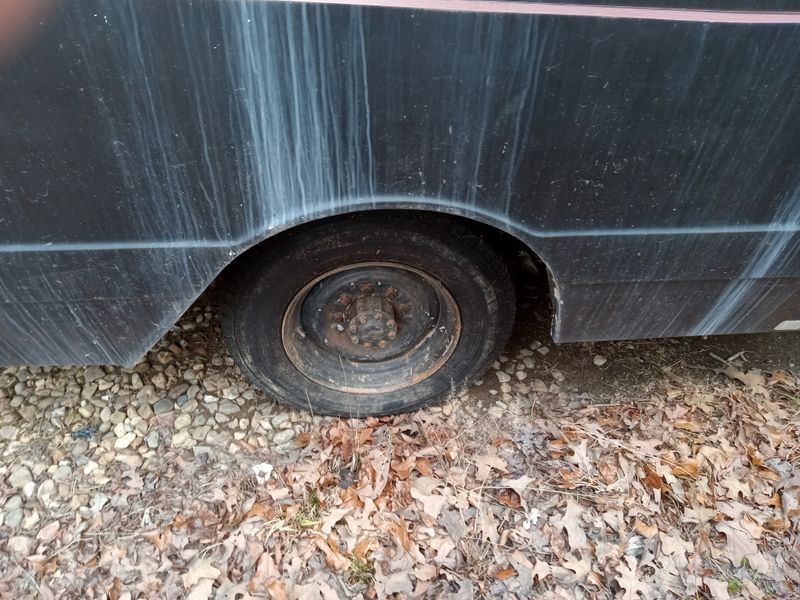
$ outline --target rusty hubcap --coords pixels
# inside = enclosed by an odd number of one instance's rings
[[[402,389],[423,380],[439,370],[453,352],[461,332],[460,313],[450,293],[438,280],[415,268],[394,263],[368,262],[335,269],[312,281],[296,294],[285,312],[282,330],[283,346],[290,360],[301,373],[315,382],[335,390],[360,394],[383,393]]]

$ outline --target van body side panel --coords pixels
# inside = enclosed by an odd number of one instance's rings
[[[131,364],[156,341],[226,265],[251,246],[294,225],[327,216],[380,208],[424,209],[464,215],[498,227],[521,239],[544,260],[551,272],[556,309],[555,340],[566,341],[761,331],[800,319],[800,24],[800,14],[787,12],[783,23],[758,24],[430,10],[239,0],[28,0],[3,17],[15,33],[0,44],[0,364]],[[792,10],[791,2],[738,0],[579,2],[570,5],[753,11]]]

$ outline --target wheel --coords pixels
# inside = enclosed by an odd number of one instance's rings
[[[229,285],[223,323],[226,340],[237,364],[264,391],[282,402],[320,414],[346,416],[385,415],[412,411],[445,396],[483,373],[507,340],[514,317],[515,292],[503,260],[482,239],[457,221],[429,216],[377,213],[363,213],[290,231],[275,244],[248,254]]]

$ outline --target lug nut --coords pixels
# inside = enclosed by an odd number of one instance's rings
[[[383,319],[383,314],[380,312],[376,312],[374,315],[375,320],[380,321]]]
[[[351,304],[352,300],[351,296],[347,294],[342,294],[337,298],[337,302],[340,304],[347,305]]]
[[[388,344],[389,343],[385,340],[381,340],[379,343],[379,347],[382,348],[386,348]]]
[[[355,324],[351,324],[348,329],[348,330],[351,334],[355,334],[357,332],[357,328]]]
[[[394,320],[390,319],[386,324],[388,328],[392,329],[396,329],[396,323]]]
[[[361,314],[363,315],[359,315],[358,319],[361,324],[365,324],[367,322],[367,318],[366,315]]]
[[[373,294],[374,290],[372,284],[362,284],[360,287],[361,292],[365,295],[368,296]]]
[[[395,298],[396,297],[398,292],[396,288],[392,287],[391,287],[386,291],[385,296],[386,298],[391,300]]]
[[[363,345],[364,348],[366,349],[370,349],[372,346],[371,342],[365,342]]]
[[[351,336],[350,339],[353,344],[358,344],[360,341],[359,337],[357,336]]]

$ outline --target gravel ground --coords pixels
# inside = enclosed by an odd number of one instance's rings
[[[67,368],[9,368],[0,373],[0,545],[0,596],[28,597],[237,597],[236,572],[219,577],[220,569],[200,560],[213,554],[215,535],[221,525],[211,517],[206,520],[200,507],[244,503],[244,514],[259,506],[258,493],[247,494],[270,478],[270,473],[297,461],[317,432],[338,427],[338,421],[286,409],[268,399],[245,380],[223,348],[214,308],[200,304],[194,306],[174,329],[132,370],[109,367]],[[523,318],[511,346],[482,381],[445,404],[421,412],[412,423],[438,418],[457,425],[456,417],[481,426],[455,435],[474,438],[476,449],[506,432],[513,414],[515,424],[536,413],[538,403],[567,412],[637,401],[650,402],[656,393],[668,398],[670,386],[705,385],[720,378],[713,367],[744,366],[792,372],[800,352],[800,336],[787,335],[554,346],[545,333],[547,316],[532,309],[533,299],[522,304]],[[132,550],[143,535],[157,549],[164,544],[165,527],[177,552],[170,560],[185,566],[177,580],[161,576],[159,584],[147,583],[146,573],[162,573],[166,559]],[[330,584],[336,595],[380,597],[387,587],[345,591]],[[202,519],[193,536],[180,537],[181,519]],[[510,592],[488,586],[479,592],[505,598]],[[266,587],[263,594],[280,599],[286,591]],[[286,577],[298,576],[290,567],[279,568]],[[251,583],[246,592],[259,595]],[[260,561],[250,566],[258,574]],[[375,419],[362,426],[377,427]]]

